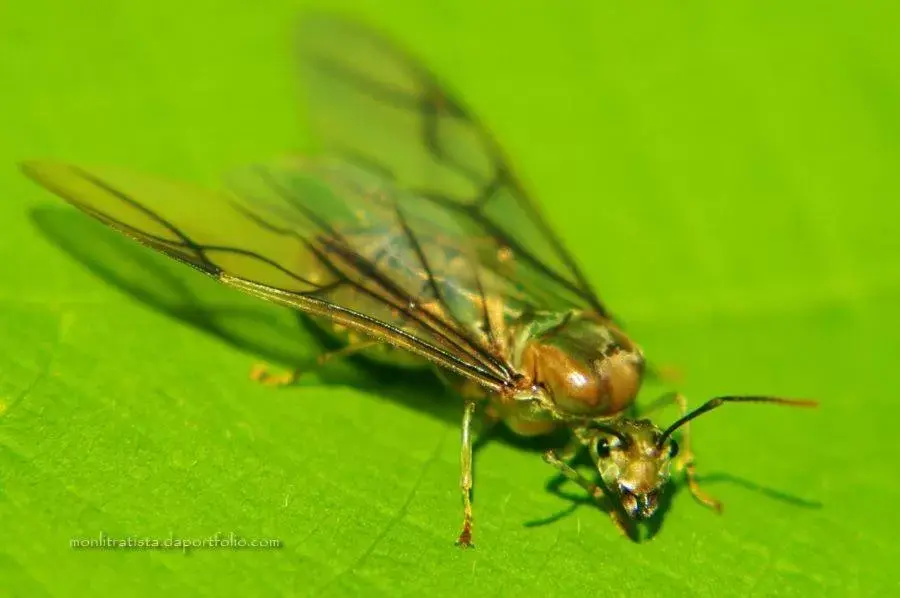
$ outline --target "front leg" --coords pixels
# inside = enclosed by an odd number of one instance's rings
[[[676,470],[685,470],[685,476],[692,494],[701,503],[721,513],[723,508],[721,502],[702,490],[696,476],[696,470],[694,460],[694,456],[691,446],[691,441],[690,422],[683,425],[682,440],[682,448],[679,455],[676,458]],[[685,397],[680,393],[676,393],[675,399],[681,412],[682,417],[688,413],[688,406]]]
[[[462,528],[455,544],[463,548],[474,547],[472,540],[473,515],[472,511],[471,498],[473,484],[472,463],[473,445],[471,432],[473,417],[476,406],[475,401],[466,401],[462,424],[460,460],[461,467],[460,484],[464,508],[464,514]]]
[[[571,466],[554,450],[549,450],[543,454],[544,461],[558,469],[562,474],[585,489],[594,500],[599,503],[607,496],[605,489],[599,485],[592,482]],[[626,521],[614,501],[610,500],[608,511],[613,522],[623,535],[630,537]],[[563,452],[573,455],[578,453],[569,444]]]
[[[675,466],[677,471],[684,471],[690,491],[696,500],[720,513],[722,512],[722,505],[720,501],[703,491],[697,479],[691,442],[690,422],[682,426],[682,433],[681,444],[678,455],[675,459]],[[686,399],[681,393],[675,392],[665,394],[651,404],[641,415],[645,415],[667,404],[677,403],[682,417],[688,413],[688,407]]]

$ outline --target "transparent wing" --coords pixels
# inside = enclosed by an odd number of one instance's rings
[[[477,240],[480,263],[530,288],[537,306],[557,310],[579,306],[610,317],[576,263],[540,215],[491,136],[460,102],[442,88],[431,73],[395,46],[359,24],[327,15],[309,15],[302,21],[298,38],[299,53],[310,104],[310,119],[315,134],[327,150],[382,172],[399,186],[415,192],[405,196],[408,201],[428,200],[444,207]]]
[[[515,297],[506,280],[480,268],[474,253],[451,242],[462,234],[441,208],[406,214],[398,191],[367,171],[335,162],[293,159],[273,164],[254,166],[231,177],[232,193],[219,193],[112,168],[87,169],[61,163],[31,162],[23,165],[24,172],[32,179],[100,221],[146,245],[245,292],[328,319],[420,355],[497,391],[512,382],[515,374],[503,355],[502,320],[515,308],[513,298],[497,304],[500,297]]]

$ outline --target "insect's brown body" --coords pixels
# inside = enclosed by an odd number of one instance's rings
[[[719,504],[700,490],[694,475],[688,421],[726,402],[751,401],[810,406],[813,402],[757,397],[716,397],[689,414],[682,395],[670,394],[657,403],[676,402],[684,415],[665,430],[631,412],[646,367],[642,351],[617,326],[571,255],[548,227],[491,136],[459,101],[442,89],[433,75],[389,42],[361,26],[338,18],[320,16],[307,19],[298,38],[310,93],[312,126],[331,158],[281,160],[249,167],[229,179],[229,195],[115,169],[85,169],[64,163],[35,161],[23,164],[24,173],[94,218],[146,245],[248,294],[324,319],[349,335],[353,350],[385,342],[400,350],[368,352],[374,357],[410,365],[428,361],[459,385],[464,400],[460,484],[465,511],[459,545],[472,545],[472,425],[477,408],[523,435],[539,435],[561,427],[571,432],[571,443],[560,451],[548,451],[543,458],[598,499],[610,498],[609,512],[620,529],[630,519],[643,519],[656,512],[658,493],[669,480],[671,465],[684,470],[693,495],[710,507]],[[572,457],[587,451],[601,480],[592,482],[570,464]],[[679,428],[683,434],[680,453],[672,435]]]

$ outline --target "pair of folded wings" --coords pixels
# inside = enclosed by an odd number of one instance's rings
[[[53,162],[29,162],[23,166],[28,175],[85,212],[138,241],[251,294],[333,320],[416,353],[491,388],[499,389],[512,381],[514,373],[495,334],[498,318],[514,317],[525,309],[563,311],[577,307],[610,317],[573,260],[542,219],[489,134],[426,70],[390,43],[357,24],[331,17],[306,17],[298,33],[298,53],[309,98],[312,127],[330,157],[314,159],[293,158],[252,166],[228,178],[227,192],[215,192],[111,168],[84,168]]]

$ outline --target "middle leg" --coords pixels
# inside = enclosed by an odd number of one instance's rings
[[[683,431],[679,453],[675,460],[677,471],[684,471],[689,488],[694,498],[703,504],[721,513],[723,508],[721,502],[707,493],[701,488],[696,475],[695,457],[692,450],[690,425],[689,421],[682,426]],[[671,392],[663,395],[649,405],[641,415],[645,415],[668,404],[676,403],[683,417],[689,412],[686,398],[680,392]]]
[[[462,527],[456,543],[460,547],[466,548],[473,547],[472,540],[473,514],[471,500],[473,483],[472,462],[473,444],[471,430],[476,403],[472,401],[467,401],[465,407],[462,424],[460,462],[461,466],[460,485],[464,508],[464,515]]]

